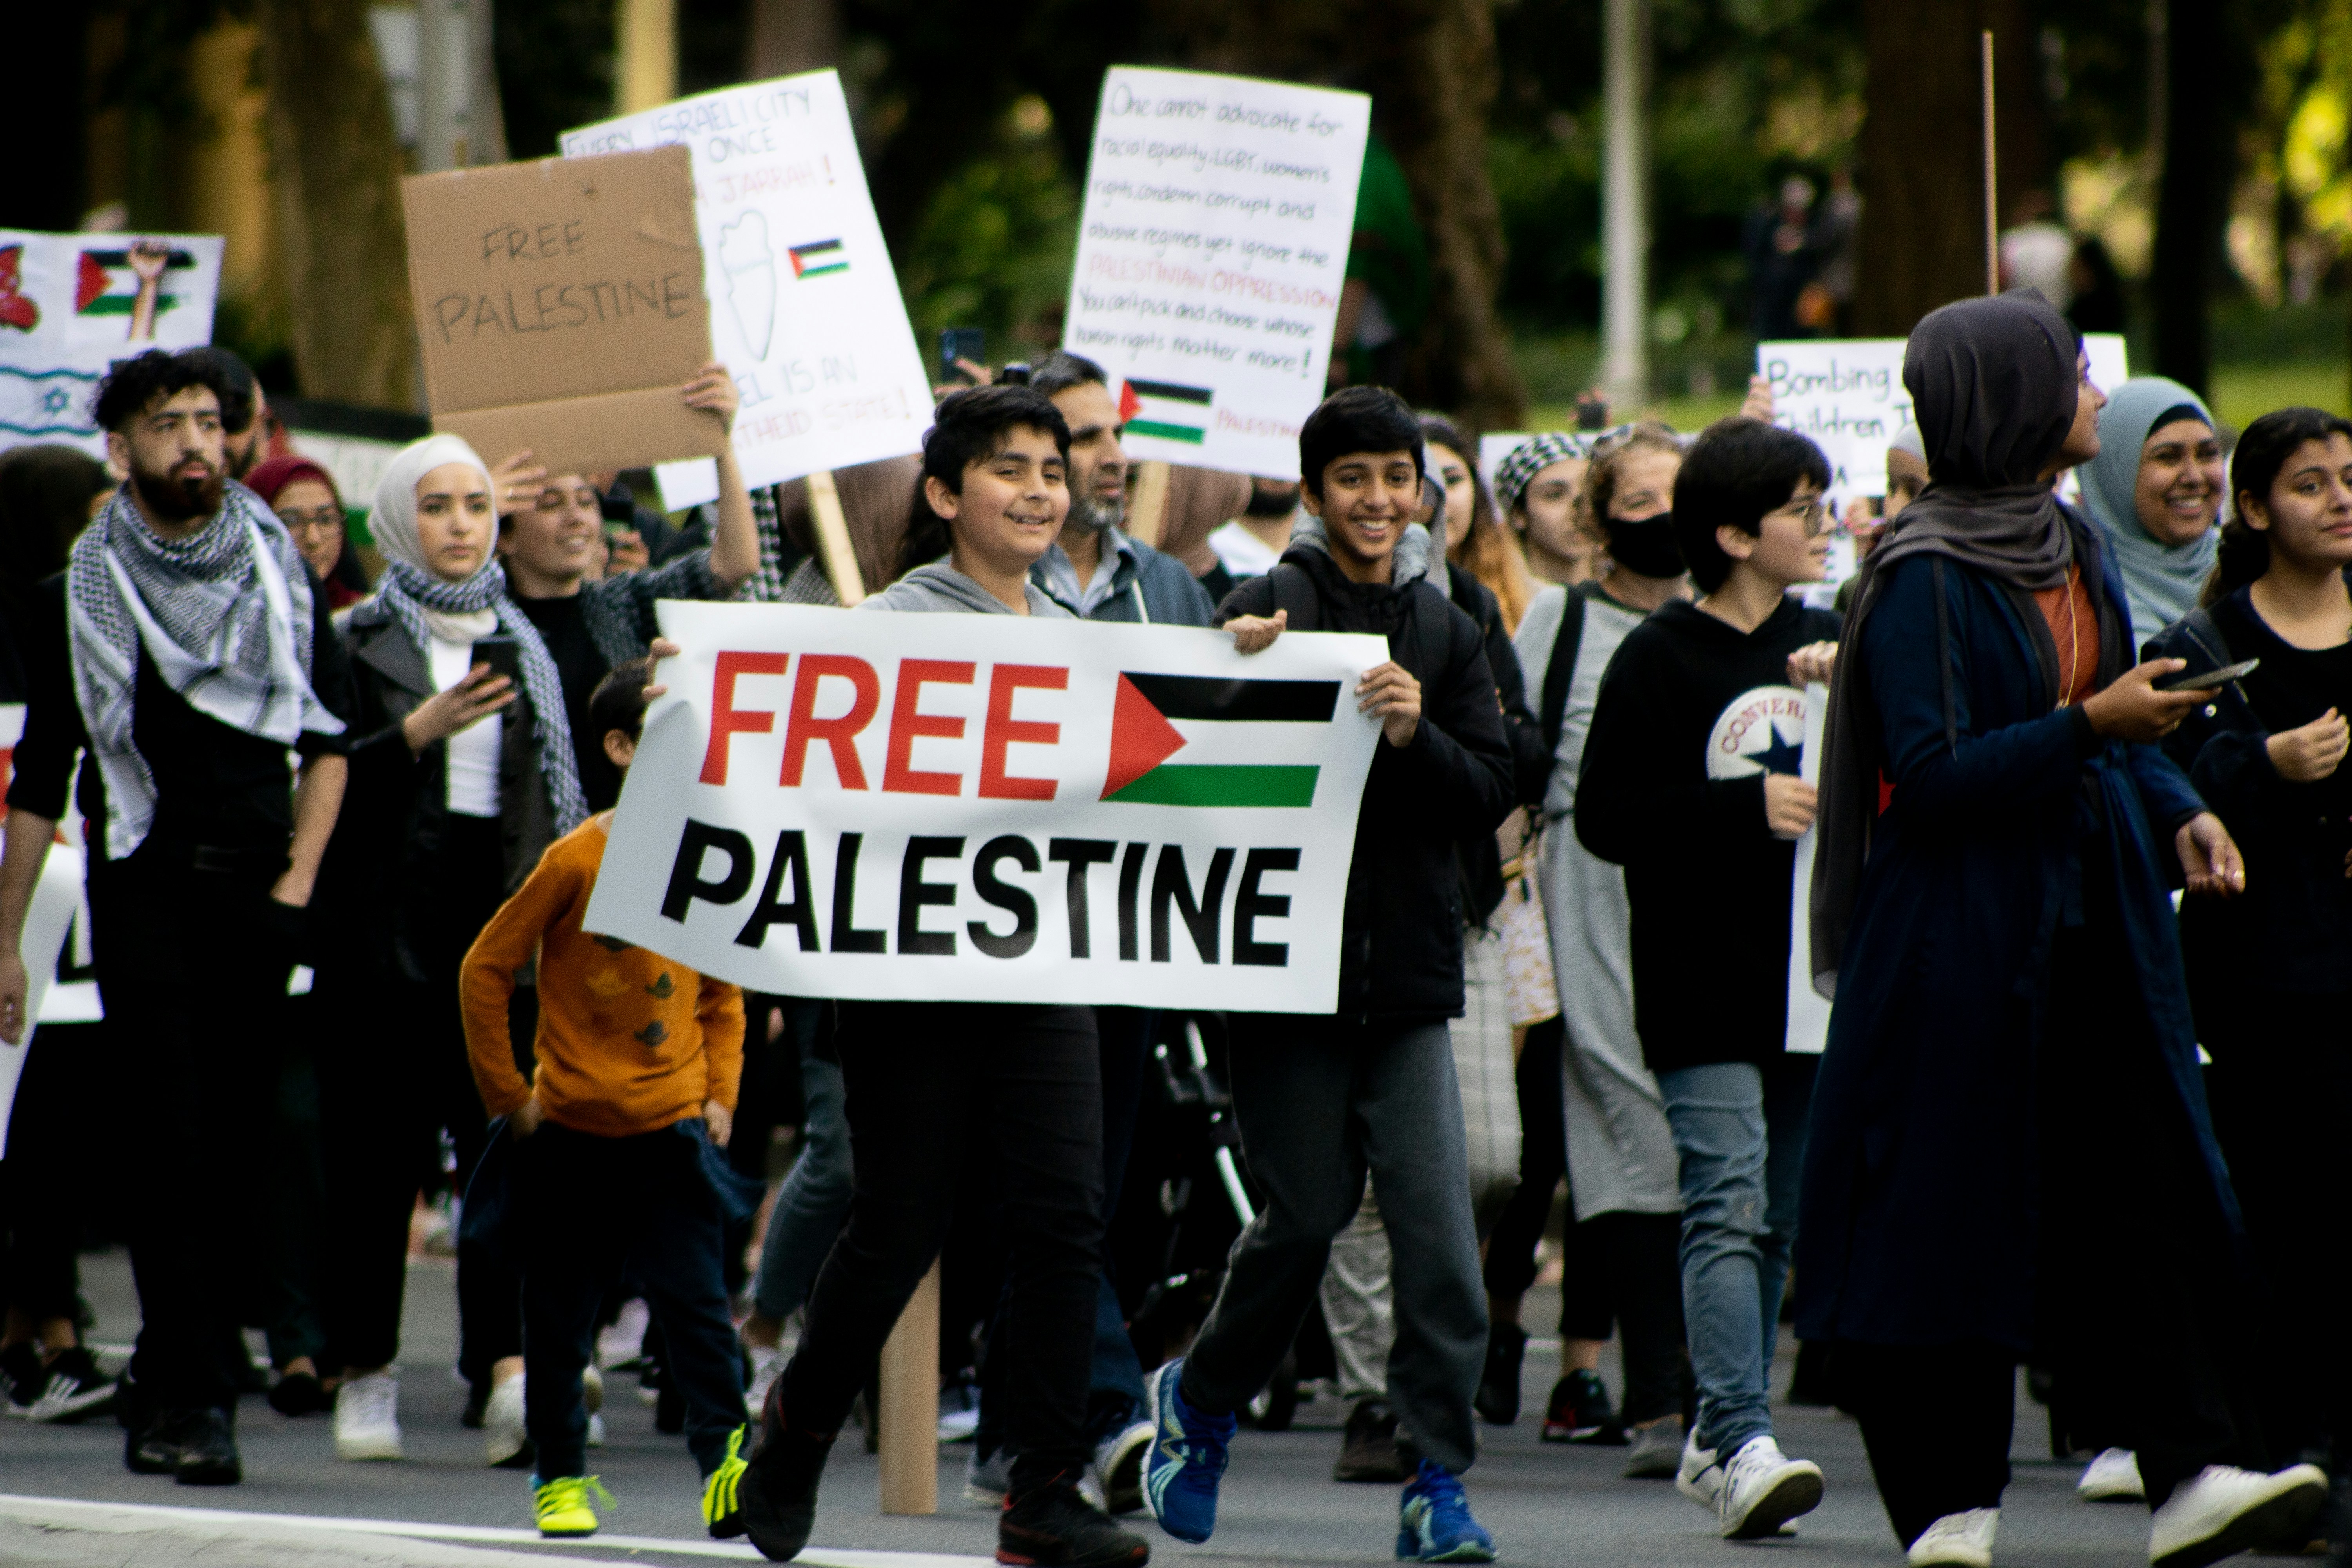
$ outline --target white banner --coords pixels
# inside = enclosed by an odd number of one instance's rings
[[[732,442],[749,485],[760,488],[829,469],[919,451],[932,412],[930,390],[870,197],[839,77],[826,69],[703,94],[566,132],[561,142],[565,157],[685,143],[690,150],[715,353],[731,370],[743,396]],[[702,462],[665,466],[665,498],[701,493],[686,472]]]
[[[1787,1051],[1818,1055],[1825,1050],[1831,1003],[1815,990],[1811,944],[1811,897],[1819,832],[1818,821],[1798,838],[1793,860],[1785,1047]],[[1825,684],[1812,683],[1805,689],[1806,715],[1800,774],[1804,783],[1818,789],[1824,752],[1830,691]]]
[[[96,384],[112,362],[156,347],[177,349],[210,342],[224,243],[219,236],[50,233],[0,229],[0,447],[39,442],[64,442],[103,458],[104,441],[87,408]]]
[[[704,973],[761,991],[812,997],[1094,1004],[1317,1013],[1337,1005],[1342,910],[1360,795],[1380,726],[1355,708],[1355,679],[1389,656],[1381,637],[1292,633],[1255,657],[1210,630],[984,616],[663,602],[662,630],[687,651],[660,668],[670,691],[652,706],[585,920],[588,931],[642,945]]]
[[[1272,478],[1297,475],[1298,426],[1322,398],[1349,247],[1370,103],[1362,94],[1205,73],[1117,67],[1107,73],[1094,136],[1064,338],[1066,348],[1100,362],[1122,387],[1129,455]]]

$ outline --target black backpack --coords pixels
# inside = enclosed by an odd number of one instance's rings
[[[1268,571],[1267,577],[1274,595],[1274,610],[1288,612],[1288,630],[1319,631],[1319,598],[1311,577],[1300,566],[1283,561]],[[1416,642],[1414,661],[1421,678],[1429,679],[1443,669],[1450,638],[1449,617],[1423,614],[1413,617]],[[1426,576],[1413,586],[1426,585],[1444,598],[1448,608],[1455,607],[1442,587]]]

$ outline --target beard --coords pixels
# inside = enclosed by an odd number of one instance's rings
[[[152,517],[161,521],[175,524],[209,517],[221,508],[226,478],[222,468],[207,464],[202,478],[177,479],[169,473],[146,469],[133,462],[131,478],[132,489]]]
[[[1088,495],[1074,494],[1066,520],[1065,527],[1073,527],[1086,532],[1097,534],[1124,521],[1125,500],[1104,501]]]

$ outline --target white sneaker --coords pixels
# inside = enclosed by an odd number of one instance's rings
[[[525,1374],[519,1374],[495,1386],[485,1408],[483,1425],[486,1445],[486,1463],[492,1468],[507,1465],[524,1450],[527,1440],[524,1398]]]
[[[2326,1501],[2327,1479],[2318,1468],[2305,1463],[2269,1475],[2230,1467],[2210,1466],[2180,1487],[2152,1514],[2149,1555],[2154,1568],[2200,1568],[2251,1548],[2290,1542],[2299,1547],[2311,1522]]]
[[[586,1410],[593,1415],[600,1411],[604,1399],[605,1386],[602,1371],[592,1363],[583,1370],[583,1401]]]
[[[592,1413],[588,1418],[584,1446],[588,1448],[601,1448],[606,1445],[606,1433],[601,1414]]]
[[[765,1402],[772,1386],[782,1372],[785,1363],[780,1347],[747,1346],[751,1363],[751,1374],[745,1391],[745,1405],[749,1418],[755,1422],[761,1420]]]
[[[650,1321],[649,1308],[643,1300],[633,1299],[624,1303],[614,1323],[602,1331],[598,1338],[594,1358],[595,1364],[606,1370],[619,1371],[633,1368],[641,1357],[643,1341]]]
[[[1991,1551],[2000,1517],[1999,1508],[1974,1509],[1937,1519],[1909,1548],[1907,1557],[1912,1568],[1991,1568]]]
[[[1724,1472],[1714,1448],[1699,1447],[1694,1429],[1685,1441],[1675,1479],[1675,1490],[1712,1513],[1720,1514],[1720,1500],[1724,1481]]]
[[[333,1440],[337,1458],[348,1461],[399,1460],[403,1458],[402,1433],[396,1418],[398,1379],[388,1371],[344,1381],[337,1390],[333,1412]]]
[[[2085,1502],[2119,1502],[2145,1500],[2145,1488],[2134,1451],[2110,1447],[2099,1453],[2086,1468],[2077,1483],[2078,1497]]]
[[[1776,1535],[1782,1522],[1815,1509],[1822,1497],[1822,1474],[1816,1463],[1786,1458],[1769,1435],[1748,1439],[1722,1468],[1723,1480],[1720,1500],[1721,1533],[1726,1539],[1747,1540]]]
[[[1144,1508],[1142,1473],[1145,1453],[1154,1439],[1156,1428],[1152,1421],[1137,1421],[1106,1438],[1095,1450],[1092,1473],[1104,1497],[1104,1511],[1115,1516],[1136,1512]]]

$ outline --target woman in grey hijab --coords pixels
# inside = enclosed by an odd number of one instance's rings
[[[2219,539],[2216,524],[2227,486],[2221,448],[2210,411],[2191,389],[2163,377],[2134,377],[2114,391],[2100,421],[2101,451],[2080,472],[2084,504],[2116,563],[2127,597],[2134,646],[2141,645],[2194,608],[2215,558]]]
[[[1860,1421],[1883,1501],[1913,1563],[1987,1563],[2008,1470],[2015,1363],[2029,1354],[2056,1369],[2074,1408],[2115,1446],[2137,1449],[2151,1507],[2151,1562],[2167,1568],[2204,1563],[2306,1524],[2325,1499],[2325,1476],[2307,1466],[2267,1477],[2244,1468],[2260,1439],[2239,1426],[2237,1207],[2210,1127],[2167,883],[2179,867],[2195,892],[2242,886],[2236,847],[2155,742],[2208,694],[2153,690],[2179,660],[2133,666],[2119,582],[2093,527],[2052,495],[2054,476],[2096,453],[2098,395],[2067,323],[2037,297],[2019,294],[1947,306],[1921,321],[1906,355],[1931,479],[1867,559],[1843,634],[1825,746],[1813,902],[1816,979],[1837,996],[1815,1093],[1797,1247],[1800,1338],[1834,1342],[1837,1374]],[[2092,1191],[2128,1192],[2127,1203],[2084,1205]]]

